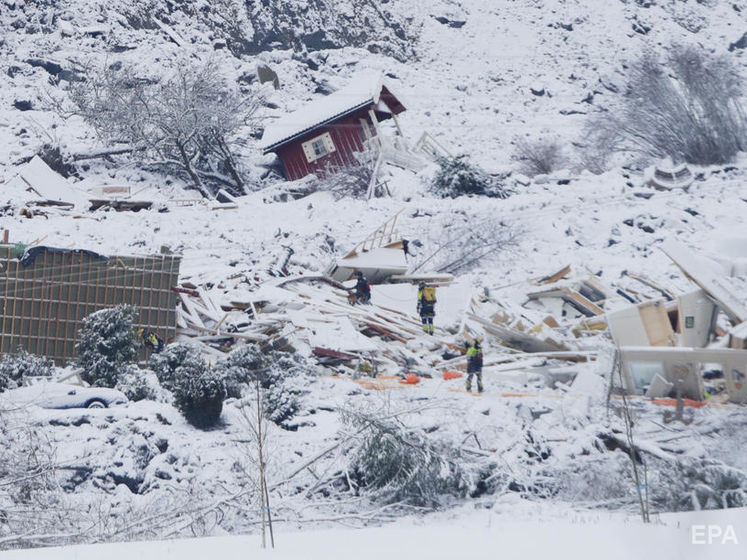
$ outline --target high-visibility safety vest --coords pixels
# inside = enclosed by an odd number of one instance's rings
[[[426,286],[418,291],[418,301],[424,301],[430,303],[436,303],[436,290],[434,286]]]
[[[467,350],[466,355],[469,363],[476,365],[482,366],[482,359],[483,357],[481,348],[474,345],[470,345],[470,346]]]

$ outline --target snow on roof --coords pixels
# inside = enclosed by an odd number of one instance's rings
[[[85,205],[87,201],[85,194],[72,186],[60,175],[54,171],[38,156],[34,156],[30,161],[19,168],[16,177],[9,182],[10,187],[17,187],[22,186],[24,190],[31,190],[44,200],[64,202],[76,205]]]
[[[394,93],[390,82],[380,73],[366,73],[358,76],[345,87],[328,95],[310,102],[297,111],[288,114],[276,120],[265,129],[261,142],[261,147],[266,153],[279,145],[328,122],[336,119],[366,105],[378,103],[383,86],[401,102],[401,98]]]

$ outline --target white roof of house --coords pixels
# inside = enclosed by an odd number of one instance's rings
[[[328,122],[345,115],[363,106],[378,103],[382,89],[384,86],[402,102],[401,98],[392,91],[391,83],[380,73],[366,73],[358,76],[344,88],[306,104],[301,109],[283,116],[266,127],[261,142],[262,149],[266,152],[280,144]]]

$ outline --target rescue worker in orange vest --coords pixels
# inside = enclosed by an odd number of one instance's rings
[[[417,303],[417,310],[421,318],[423,331],[428,334],[433,335],[434,331],[433,320],[435,316],[435,306],[436,302],[435,291],[435,286],[429,286],[424,282],[420,282],[418,286]]]

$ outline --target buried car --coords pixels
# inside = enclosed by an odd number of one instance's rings
[[[85,387],[67,384],[50,382],[41,382],[33,385],[7,391],[0,394],[1,398],[14,405],[34,405],[44,408],[60,409],[77,408],[108,408],[109,406],[123,404],[129,400],[121,391],[115,389],[96,387]]]

